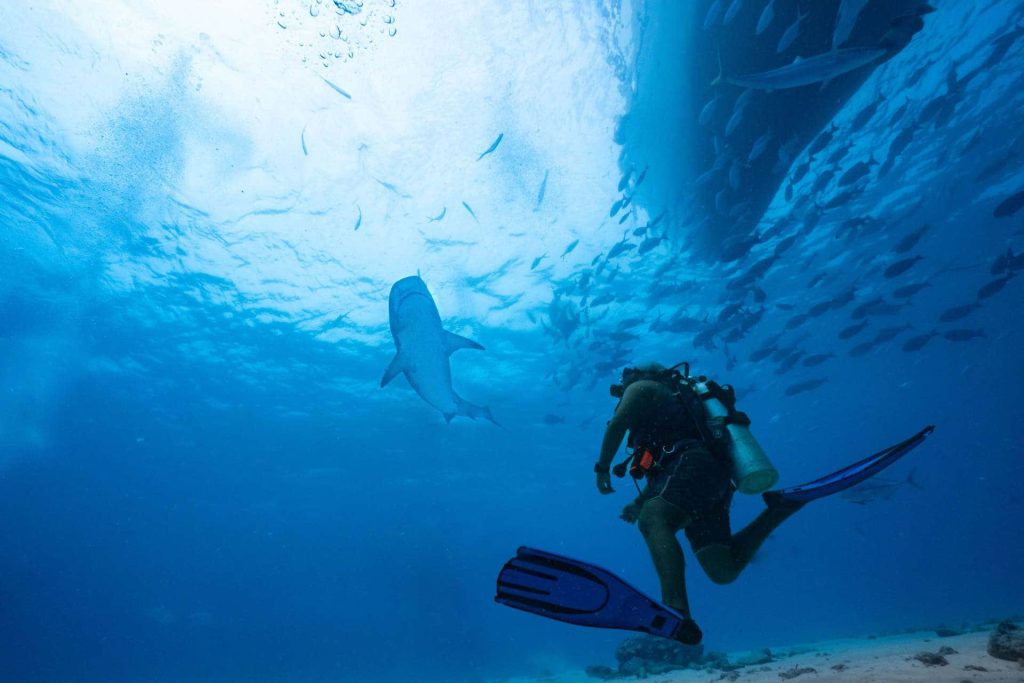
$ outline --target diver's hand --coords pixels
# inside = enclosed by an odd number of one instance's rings
[[[614,493],[614,490],[611,485],[610,473],[606,472],[596,474],[596,480],[597,488],[601,494],[607,494]]]
[[[630,524],[636,523],[640,515],[642,504],[638,503],[634,501],[623,508],[621,512],[620,517],[622,520]]]

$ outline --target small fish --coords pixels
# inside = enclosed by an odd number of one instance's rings
[[[638,177],[633,186],[635,190],[639,185],[643,183],[648,173],[649,167],[645,167]]]
[[[1015,159],[1018,157],[1017,153],[1010,149],[1006,154],[988,164],[978,172],[974,179],[976,183],[988,180],[1001,174],[1004,169]]]
[[[1010,269],[1011,264],[1014,260],[1014,256],[1012,248],[1008,248],[1004,254],[1000,254],[993,262],[990,268],[990,274],[995,275],[1000,275],[1006,272]]]
[[[643,237],[646,233],[649,227],[649,226],[645,225],[634,229],[632,232],[633,236],[638,237]]]
[[[984,330],[978,329],[956,329],[947,331],[943,335],[944,338],[950,341],[957,342],[963,342],[972,340],[978,338],[985,337],[985,333]]]
[[[756,350],[749,357],[750,362],[758,362],[765,359],[778,349],[773,345],[769,345]]]
[[[814,367],[819,365],[836,356],[832,353],[824,353],[822,354],[815,354],[804,359],[802,363],[804,367]]]
[[[723,20],[723,24],[727,25],[731,23],[732,21],[742,8],[743,0],[732,0],[732,1],[725,13]]]
[[[332,82],[322,77],[320,78],[331,88],[339,94],[349,100],[352,99],[351,95],[341,88]]]
[[[736,130],[742,122],[745,112],[745,107],[736,107],[726,124],[725,133],[726,137],[731,137],[732,133]]]
[[[791,385],[785,389],[785,396],[794,396],[804,392],[813,390],[827,383],[829,381],[824,378],[815,378]]]
[[[801,326],[809,317],[807,314],[799,314],[794,316],[787,321],[785,325],[785,330],[791,330]]]
[[[475,213],[468,203],[463,200],[462,204],[466,210],[473,218],[477,223],[480,223]]]
[[[544,424],[549,425],[554,425],[561,424],[565,423],[565,418],[559,415],[549,413],[544,416],[543,419]]]
[[[575,249],[578,245],[580,241],[578,238],[567,245],[561,256],[563,259]]]
[[[831,299],[817,303],[808,310],[807,315],[808,317],[813,318],[819,317],[831,309],[833,305]]]
[[[358,231],[362,223],[363,217],[361,209],[357,204],[358,216],[354,226],[354,231]]]
[[[871,342],[872,345],[876,345],[890,341],[900,334],[904,329],[909,329],[910,325],[902,325],[900,326],[896,326],[884,328],[878,331],[878,332]]]
[[[874,116],[877,111],[880,107],[882,103],[886,101],[886,97],[880,96],[875,98],[872,102],[863,108],[854,118],[851,122],[850,128],[851,132],[856,132],[863,128]]]
[[[544,176],[541,184],[539,188],[536,203],[534,208],[534,212],[539,209],[545,197],[547,184],[549,175],[549,171],[545,170]]]
[[[619,199],[613,204],[609,212],[609,217],[615,217],[618,213],[623,207],[624,203],[624,199]]]
[[[872,477],[859,484],[844,491],[840,494],[841,498],[851,503],[862,505],[873,502],[890,500],[905,484],[919,489],[923,488],[913,479],[913,472],[911,472],[904,481],[893,480],[877,476]]]
[[[308,149],[306,144],[305,137],[306,127],[304,126],[301,133],[300,138],[301,146],[304,156],[308,156]]]
[[[773,133],[769,131],[760,136],[753,144],[747,158],[748,163],[751,163],[761,156],[773,139]],[[799,182],[799,177],[798,179],[794,173],[794,182]],[[809,164],[805,165],[809,168]]]
[[[901,347],[904,352],[913,352],[921,349],[927,344],[929,340],[938,335],[938,333],[934,331],[930,331],[930,332],[913,337],[907,340]]]
[[[656,247],[665,239],[664,235],[661,236],[648,238],[641,242],[636,253],[642,255],[647,253]]]
[[[651,221],[647,227],[652,228],[656,226],[662,221],[667,212],[663,211]]]
[[[864,320],[863,322],[854,324],[847,327],[840,331],[838,335],[840,339],[848,339],[856,335],[868,325],[868,321]]]
[[[502,131],[497,137],[493,143],[483,152],[478,156],[477,161],[482,160],[485,156],[489,155],[495,151],[503,139],[504,135]]]
[[[923,289],[932,286],[927,282],[922,282],[920,283],[914,283],[898,288],[893,291],[893,296],[897,298],[907,299]]]
[[[403,192],[395,185],[389,182],[374,178],[376,182],[382,186],[389,191],[403,198],[407,199],[411,197],[411,196]]]
[[[892,249],[893,253],[900,254],[906,253],[912,249],[926,232],[930,229],[930,225],[925,223],[918,229],[908,234]]]
[[[808,12],[800,13],[798,9],[798,15],[794,22],[788,27],[781,37],[778,43],[776,53],[780,54],[786,51],[792,44],[798,36],[802,23],[810,13]]]
[[[701,110],[698,119],[699,125],[704,126],[708,125],[712,119],[718,106],[720,97],[716,96],[707,102]]]
[[[821,208],[828,210],[836,208],[845,204],[861,193],[859,186],[855,186],[850,189],[836,194],[825,203],[821,205]]]
[[[761,35],[771,24],[775,15],[774,4],[774,0],[770,0],[763,10],[759,18],[756,29],[756,35]]]
[[[837,182],[837,187],[844,187],[852,184],[864,177],[870,172],[870,168],[877,163],[872,157],[866,162],[857,162],[852,166],[841,176]]]
[[[924,258],[920,256],[914,256],[903,259],[892,264],[883,272],[883,276],[888,279],[900,276],[914,266],[918,261]]]
[[[825,149],[832,140],[838,130],[838,126],[834,122],[831,126],[823,131],[817,136],[808,149],[808,155],[813,157]]]
[[[849,354],[852,357],[860,357],[869,353],[874,348],[874,344],[870,340],[857,345],[850,349]]]
[[[792,235],[783,239],[778,243],[776,245],[773,253],[777,256],[781,255],[793,246],[799,238],[799,235]]]
[[[993,211],[993,216],[997,218],[1003,218],[1011,216],[1024,207],[1024,190],[1020,190],[1002,201]]]
[[[590,265],[593,266],[602,258],[603,254],[603,252],[595,256],[592,260],[592,261]]]
[[[446,215],[447,210],[444,206],[442,210],[437,216],[433,217],[428,217],[428,222],[437,222],[443,219]]]
[[[615,299],[613,295],[609,293],[607,293],[594,298],[590,303],[591,307],[608,304],[614,301]]]
[[[832,50],[838,49],[847,42],[849,36],[856,24],[858,18],[861,12],[868,3],[869,0],[842,0],[838,12],[832,39]]]
[[[709,8],[704,20],[703,27],[706,30],[717,24],[722,12],[722,0],[715,0]]]
[[[977,298],[979,301],[990,297],[1002,290],[1008,282],[1013,277],[1013,273],[1008,275],[998,278],[988,283],[980,288],[977,293]]]
[[[630,169],[621,177],[617,187],[617,191],[621,192],[627,187],[632,176],[632,169]]]
[[[617,224],[622,225],[625,221],[629,219],[632,214],[631,212],[625,212],[619,220]]]
[[[636,247],[637,246],[629,242],[624,241],[615,244],[609,252],[607,259],[612,259]]]
[[[940,315],[939,322],[952,322],[963,318],[981,307],[979,303],[975,302],[969,304],[948,308]]]

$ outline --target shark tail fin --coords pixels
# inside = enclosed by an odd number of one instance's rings
[[[920,490],[925,490],[916,480],[914,477],[916,470],[912,470],[908,475],[906,479],[906,483],[911,486]]]
[[[382,388],[392,381],[403,369],[403,364],[400,353],[397,353],[388,366],[381,380],[380,385]]]
[[[486,406],[478,406],[462,399],[457,397],[458,414],[468,417],[474,420],[480,418],[484,418],[499,427],[505,428],[501,424],[497,422],[491,413],[490,409]],[[446,419],[449,417],[446,414]]]
[[[445,352],[449,355],[455,351],[463,348],[467,348],[479,350],[484,350],[483,346],[474,341],[451,332],[445,331],[444,343],[445,347]]]

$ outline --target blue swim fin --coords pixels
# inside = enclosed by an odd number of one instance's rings
[[[506,563],[498,576],[496,602],[521,610],[556,620],[583,626],[639,631],[689,644],[699,644],[702,635],[695,622],[649,597],[605,569],[580,561],[535,549],[520,546],[516,556]]]
[[[762,496],[770,506],[778,502],[801,504],[834,494],[852,487],[873,476],[890,465],[924,441],[926,437],[934,431],[934,426],[930,425],[913,436],[829,475],[797,486],[767,492]]]

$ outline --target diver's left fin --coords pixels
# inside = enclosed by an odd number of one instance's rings
[[[403,364],[400,353],[396,353],[386,370],[382,378],[380,385],[382,387],[386,386],[396,376],[403,371]]]
[[[480,350],[484,350],[483,346],[474,341],[451,332],[445,331],[444,343],[445,347],[445,352],[449,355],[455,351],[464,348]]]

